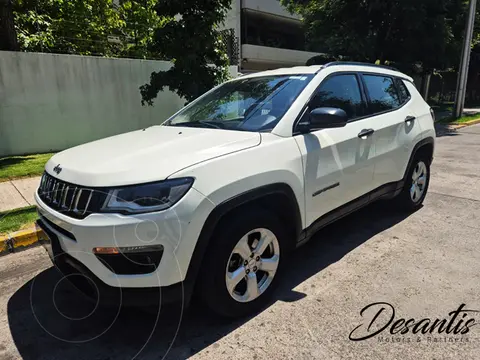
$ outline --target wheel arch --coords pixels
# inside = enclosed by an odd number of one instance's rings
[[[281,222],[287,224],[291,224],[287,230],[292,238],[292,245],[296,242],[302,231],[302,220],[299,206],[293,190],[290,186],[284,183],[276,183],[258,187],[239,194],[228,199],[217,205],[210,213],[202,228],[189,264],[184,284],[186,288],[185,293],[188,302],[193,292],[199,270],[212,236],[215,230],[222,220],[238,211],[240,211],[248,206],[260,206],[279,215]]]
[[[427,137],[418,142],[414,147],[411,154],[409,161],[405,170],[404,176],[403,180],[405,181],[409,170],[415,158],[418,154],[426,154],[427,158],[429,159],[430,163],[431,164],[433,160],[434,148],[435,141],[433,137]]]

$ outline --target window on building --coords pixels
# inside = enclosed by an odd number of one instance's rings
[[[287,20],[277,17],[268,16],[261,13],[244,9],[241,18],[242,36],[241,43],[268,47],[298,50],[305,50],[305,32],[300,21],[295,21]]]
[[[330,107],[343,109],[347,114],[350,120],[363,115],[363,104],[357,76],[353,74],[345,74],[343,75],[336,75],[325,80],[322,83],[310,103],[308,108],[313,109],[323,107]]]
[[[379,75],[365,75],[363,76],[370,100],[370,112],[374,114],[394,109],[401,106],[402,102],[395,86],[393,78]]]

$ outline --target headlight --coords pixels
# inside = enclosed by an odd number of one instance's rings
[[[193,178],[180,178],[159,182],[135,186],[135,185],[110,190],[101,211],[108,212],[132,213],[133,214],[160,211],[171,207],[183,197],[193,184]]]

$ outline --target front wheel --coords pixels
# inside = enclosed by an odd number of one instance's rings
[[[288,239],[282,225],[274,214],[261,210],[251,209],[247,212],[242,212],[224,221],[215,233],[204,260],[204,270],[201,275],[201,296],[208,306],[215,312],[223,316],[234,317],[243,316],[258,311],[267,304],[276,284],[289,249],[287,248]]]

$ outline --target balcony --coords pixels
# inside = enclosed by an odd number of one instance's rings
[[[242,70],[262,70],[299,65],[305,65],[306,61],[312,57],[319,54],[306,51],[305,32],[301,22],[297,21],[292,21],[283,17],[277,16],[272,16],[262,12],[254,11],[250,9],[242,9],[241,16],[241,42]],[[266,1],[262,6],[264,6],[270,2]]]
[[[272,15],[282,17],[287,19],[300,21],[300,17],[297,15],[293,15],[288,12],[285,8],[281,6],[279,0],[242,0],[241,5],[242,9],[247,9]]]
[[[283,18],[267,16],[265,14],[243,9],[241,15],[241,43],[262,46],[295,50],[305,50],[305,32],[301,23],[288,21]]]
[[[298,66],[305,65],[305,64],[309,58],[320,54],[311,52],[286,49],[262,46],[248,44],[244,44],[242,47],[242,68],[245,69],[259,71],[284,67]]]

